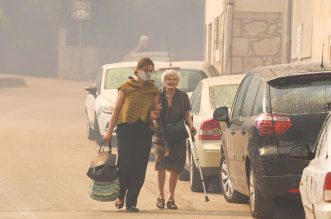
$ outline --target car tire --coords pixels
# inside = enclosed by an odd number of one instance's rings
[[[91,128],[91,124],[90,124],[88,116],[87,110],[85,107],[85,111],[87,120],[87,131],[88,139],[91,140],[95,140],[95,133],[93,129]]]
[[[178,179],[181,181],[189,181],[190,179],[190,171],[186,169],[190,166],[188,166],[186,164],[186,160],[189,159],[190,161],[190,148],[189,150],[190,146],[188,139],[186,142],[187,149],[187,153],[185,157],[185,160],[184,168],[179,175]],[[186,165],[187,167],[185,168]]]
[[[196,192],[203,192],[203,188],[202,181],[200,175],[199,169],[196,166],[192,154],[191,156],[191,160],[190,177],[190,181],[191,191]],[[208,186],[209,184],[205,177],[204,178],[205,182],[205,186],[206,190],[208,190]]]
[[[190,179],[190,172],[184,168],[179,175],[178,179],[181,181],[189,181]]]
[[[89,122],[87,124],[88,138],[90,140],[95,140],[95,134],[93,129],[91,129],[91,126]]]
[[[271,218],[273,214],[274,210],[274,199],[272,198],[264,198],[261,193],[257,185],[256,180],[256,178],[253,170],[251,167],[249,178],[249,189],[250,205],[250,209],[252,217],[257,218]]]
[[[231,181],[228,168],[224,153],[221,156],[219,171],[219,177],[220,187],[224,197],[228,203],[247,203],[248,197],[242,194],[235,190]]]
[[[95,114],[94,127],[95,139],[98,145],[100,146],[102,144],[102,140],[103,136],[101,136],[101,135],[97,119],[96,115]]]

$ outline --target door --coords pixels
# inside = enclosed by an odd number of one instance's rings
[[[202,90],[202,86],[203,84],[204,83],[200,82],[199,83],[197,86],[190,99],[191,111],[193,118],[193,123],[195,128],[196,126],[197,130],[200,126],[201,125],[196,123],[199,122],[195,119],[198,114],[199,114],[200,110]],[[190,160],[191,158],[191,150],[189,147],[190,145],[188,144],[188,148],[187,153],[188,153],[186,157],[186,162],[185,166],[188,167],[190,167],[192,161]],[[192,155],[195,155],[194,152]]]
[[[236,154],[236,150],[235,149],[238,143],[238,137],[241,137],[241,128],[243,123],[243,119],[241,116],[241,112],[243,100],[246,92],[248,88],[248,85],[252,77],[251,75],[247,75],[243,80],[239,88],[233,105],[231,114],[232,116],[230,124],[228,128],[225,133],[226,143],[226,150],[228,162],[228,166],[231,179],[237,186],[238,182],[238,176],[236,166],[236,159],[238,159],[238,154]]]
[[[245,161],[248,146],[255,147],[254,143],[250,137],[251,136],[250,132],[255,125],[255,120],[252,116],[252,112],[255,105],[255,101],[259,87],[261,81],[258,75],[254,75],[248,84],[248,88],[245,95],[240,113],[242,120],[241,126],[237,129],[235,140],[235,158],[236,166],[238,177],[238,185],[243,186],[241,187],[247,188],[247,185]]]
[[[94,116],[98,116],[98,114],[100,114],[101,107],[100,105],[100,101],[97,100],[101,98],[100,93],[101,93],[102,79],[104,74],[103,73],[103,68],[101,68],[96,78],[94,85],[97,88],[96,95],[95,99],[93,99],[94,112],[93,113]],[[97,122],[98,118],[97,118],[93,120],[95,121],[93,122]],[[96,127],[95,125],[94,127]]]

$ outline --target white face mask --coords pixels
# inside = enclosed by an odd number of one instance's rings
[[[139,73],[139,77],[144,81],[147,81],[149,78],[149,76],[146,72],[141,70]]]

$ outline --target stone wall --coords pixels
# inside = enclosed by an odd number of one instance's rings
[[[282,61],[282,47],[283,17],[281,12],[251,12],[235,11],[233,15],[233,24],[232,47],[232,57],[231,70],[227,74],[240,74],[256,66],[261,66],[275,64],[280,64]]]

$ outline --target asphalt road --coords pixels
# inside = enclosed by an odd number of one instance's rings
[[[154,170],[154,162],[150,160],[144,186],[139,197],[138,206],[141,211],[134,214],[115,209],[114,203],[100,203],[89,198],[88,191],[90,181],[86,175],[86,171],[92,158],[96,155],[98,148],[95,142],[87,140],[84,109],[85,87],[89,83],[51,79],[33,78],[25,77],[27,87],[4,88],[0,90],[0,178],[0,219],[50,219],[121,218],[238,218],[242,219],[251,218],[248,204],[231,204],[226,202],[221,193],[213,192],[209,194],[210,202],[205,203],[203,193],[194,193],[189,190],[189,182],[178,181],[176,195],[176,202],[179,207],[179,210],[160,210],[156,208],[155,203],[157,192],[156,174]],[[279,202],[274,218],[304,218],[300,203],[285,200]]]

